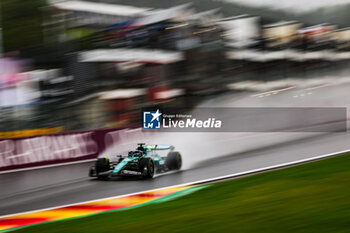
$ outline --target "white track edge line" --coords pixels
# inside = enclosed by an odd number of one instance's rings
[[[245,175],[252,174],[269,170],[298,164],[329,157],[346,153],[350,152],[350,148],[346,150],[340,151],[312,157],[304,159],[283,163],[279,164],[251,170],[242,172],[235,173],[227,175],[195,181],[171,186],[154,189],[137,192],[126,194],[109,197],[103,198],[87,201],[69,204],[41,209],[29,211],[0,216],[0,219],[14,216],[44,211],[55,209],[62,208],[75,205],[79,205],[88,203],[124,197],[148,192],[152,192],[161,190],[166,189],[179,187],[183,186],[192,185],[220,180],[230,178],[237,177]]]
[[[96,160],[96,158],[92,159],[80,160],[79,161],[67,162],[53,164],[47,165],[36,166],[32,167],[24,168],[14,169],[2,171],[0,171],[0,175],[3,174],[18,172],[32,170],[42,169],[46,168],[57,167],[61,166],[77,164],[82,163],[91,162]]]

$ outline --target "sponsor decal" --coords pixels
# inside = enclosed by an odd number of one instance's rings
[[[121,154],[125,154],[138,143],[145,140],[150,137],[139,128],[125,129],[115,128],[113,129],[106,129],[89,131],[60,133],[53,135],[45,135],[34,137],[13,138],[5,139],[0,139],[0,171],[8,170],[53,164],[64,162],[68,162],[96,158],[100,155],[105,155],[108,148],[108,154],[115,155],[116,151]]]
[[[88,132],[86,133],[80,133],[68,135],[44,136],[14,140],[6,140],[0,141],[0,167],[12,166],[22,164],[28,164],[43,161],[60,160],[83,157],[95,154],[98,152],[98,145],[92,138],[92,132]]]
[[[128,175],[141,175],[141,172],[134,171],[128,170],[124,170],[120,172],[123,174]]]

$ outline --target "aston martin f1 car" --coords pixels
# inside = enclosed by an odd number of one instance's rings
[[[143,178],[153,178],[156,173],[162,173],[174,170],[178,170],[181,169],[182,163],[181,153],[174,151],[174,147],[170,145],[146,145],[143,143],[139,143],[136,149],[137,150],[129,151],[127,156],[118,155],[114,157],[101,157],[96,160],[95,165],[91,167],[89,173],[90,177],[96,177],[99,179],[106,179],[117,176],[139,176]],[[160,156],[158,152],[158,151],[162,150],[169,150],[166,156]]]

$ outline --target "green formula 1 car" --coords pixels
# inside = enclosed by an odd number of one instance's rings
[[[115,158],[101,157],[96,160],[95,165],[91,167],[89,173],[90,177],[96,177],[100,179],[107,179],[111,177],[120,176],[139,176],[145,178],[153,178],[156,173],[163,173],[168,171],[177,170],[181,169],[182,164],[182,160],[181,156],[179,152],[174,151],[174,147],[170,145],[146,145],[143,143],[139,143],[137,148],[133,151],[129,151],[127,156],[118,155]],[[157,152],[161,150],[169,150],[166,156],[160,156]]]

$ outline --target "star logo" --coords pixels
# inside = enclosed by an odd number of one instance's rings
[[[158,109],[155,113],[151,113],[151,114],[153,117],[151,121],[152,122],[157,119],[157,121],[159,121],[159,117],[163,114],[159,113],[159,111]]]
[[[147,111],[143,112],[143,128],[146,129],[160,129],[161,127],[161,117],[162,113],[160,113],[159,109],[155,112]]]

